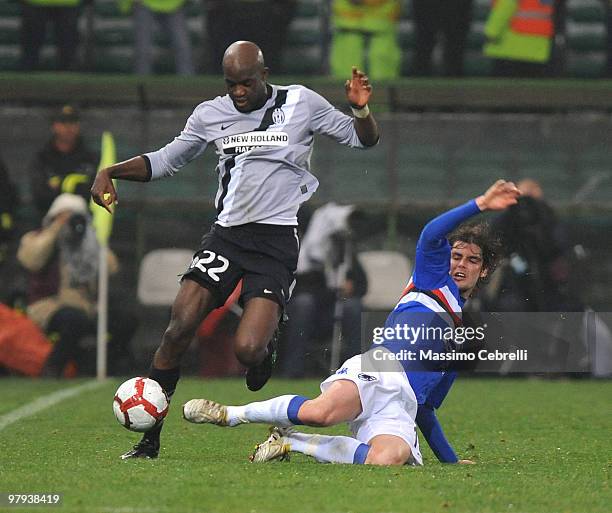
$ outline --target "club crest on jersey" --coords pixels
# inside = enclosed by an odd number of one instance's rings
[[[277,108],[273,111],[272,115],[272,119],[273,123],[277,125],[282,124],[285,122],[285,114],[282,108]]]
[[[367,382],[375,381],[377,378],[373,376],[363,373],[359,373],[358,376],[358,378],[364,381],[369,381]]]

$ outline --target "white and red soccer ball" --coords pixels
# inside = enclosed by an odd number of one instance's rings
[[[114,397],[113,404],[113,410],[118,422],[131,431],[144,432],[149,430],[162,422],[168,411],[169,405],[167,395],[157,382],[149,378],[136,377],[126,381],[120,385]]]

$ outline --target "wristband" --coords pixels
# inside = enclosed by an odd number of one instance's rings
[[[352,106],[351,107],[352,112],[355,118],[357,118],[362,119],[367,117],[370,115],[370,111],[368,106],[367,104],[360,108],[356,108]]]

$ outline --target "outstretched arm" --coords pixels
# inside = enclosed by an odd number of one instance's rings
[[[207,147],[207,143],[203,135],[203,128],[207,124],[203,121],[206,117],[203,113],[204,107],[198,106],[188,119],[183,130],[175,139],[159,150],[121,162],[100,171],[97,175],[91,190],[91,194],[94,202],[111,212],[110,206],[117,203],[117,194],[112,182],[113,177],[131,181],[145,182],[165,176],[171,176],[183,166],[203,153]]]
[[[423,250],[432,249],[436,249],[447,243],[446,236],[453,230],[463,222],[471,217],[476,215],[482,211],[475,200],[472,200],[460,206],[447,211],[428,222],[422,231],[416,248]]]
[[[498,180],[482,195],[458,207],[452,209],[431,220],[424,228],[418,240],[415,258],[415,265],[413,275],[413,281],[417,287],[427,289],[434,289],[443,285],[448,275],[450,264],[450,248],[446,236],[464,221],[481,212],[489,210],[502,210],[516,203],[520,192],[513,183],[502,180]]]
[[[368,102],[372,93],[372,87],[369,83],[369,78],[363,73],[353,66],[351,79],[347,80],[345,84],[346,94],[354,115],[353,122],[358,138],[364,146],[373,146],[379,141],[379,133],[377,124],[373,116],[369,111]]]
[[[459,460],[454,450],[446,438],[432,406],[426,404],[418,405],[417,417],[416,420],[418,426],[438,460],[444,463],[457,463]]]
[[[437,247],[446,241],[446,236],[462,222],[483,211],[503,210],[512,205],[516,204],[520,193],[514,183],[503,180],[499,180],[489,187],[485,193],[470,201],[462,205],[444,213],[430,221],[425,227],[422,232],[418,243],[427,246]]]

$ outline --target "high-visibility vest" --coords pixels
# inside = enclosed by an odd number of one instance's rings
[[[484,47],[484,52],[489,58],[538,63],[549,62],[554,36],[554,25],[553,21],[554,9],[553,0],[493,0],[493,6],[484,27],[484,31],[487,41]]]
[[[164,14],[173,12],[180,8],[185,2],[185,0],[142,0],[141,3],[153,12],[164,13]],[[128,13],[132,8],[134,0],[117,0],[118,5],[121,12]]]
[[[361,4],[357,5],[349,0],[334,0],[332,9],[333,9],[334,26],[341,29],[370,31],[375,32],[393,30],[399,18],[401,9],[400,0],[364,0]]]
[[[548,37],[552,37],[554,33],[553,14],[553,0],[519,0],[518,8],[511,21],[510,25],[512,30],[520,33],[527,34],[540,35]]]

